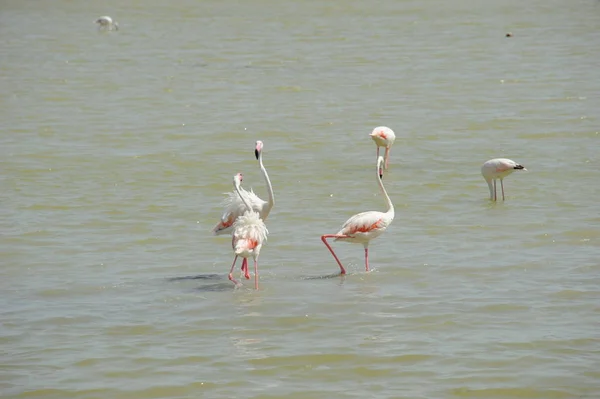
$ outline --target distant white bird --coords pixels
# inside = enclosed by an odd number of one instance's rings
[[[391,148],[395,140],[395,135],[392,129],[384,126],[379,126],[374,129],[370,135],[376,144],[377,148],[377,159],[379,156],[380,147],[386,147],[385,156],[385,169],[388,169],[389,163],[389,156]]]
[[[115,20],[114,23],[112,19],[110,16],[103,16],[99,18],[94,22],[99,25],[99,29],[108,30],[117,30],[119,29],[118,24]]]
[[[370,241],[376,238],[385,232],[387,228],[393,221],[395,214],[394,206],[383,185],[382,180],[384,159],[380,155],[377,160],[377,166],[376,170],[378,183],[385,199],[388,210],[386,212],[374,211],[363,212],[355,215],[348,219],[336,234],[326,234],[321,237],[323,242],[329,250],[340,267],[341,274],[346,274],[346,271],[341,262],[327,241],[327,238],[334,238],[334,241],[338,241],[363,244],[365,257],[365,268],[368,273],[369,269],[368,250]]]
[[[241,201],[246,207],[246,212],[237,218],[233,226],[232,241],[232,246],[234,251],[235,257],[228,276],[231,281],[237,286],[238,282],[233,277],[233,270],[238,257],[243,257],[246,264],[249,257],[253,257],[254,261],[255,279],[255,289],[258,289],[258,259],[262,245],[266,242],[268,233],[266,226],[258,213],[252,209],[247,201],[247,197],[241,192],[240,187],[243,177],[241,172],[234,176],[233,183],[235,192],[239,195]]]
[[[497,201],[496,180],[499,179],[501,183],[502,193],[502,200],[506,199],[505,198],[503,184],[503,179],[512,173],[516,170],[528,171],[523,165],[519,164],[512,160],[501,158],[497,158],[486,161],[482,166],[481,172],[488,185],[490,193],[490,200]],[[493,185],[491,184],[493,179]]]
[[[266,220],[274,204],[274,196],[273,189],[267,171],[263,164],[262,157],[263,142],[259,140],[255,145],[255,155],[267,186],[268,196],[268,201],[265,201],[258,197],[252,190],[248,191],[241,188],[242,193],[254,211],[258,212],[262,220]],[[232,230],[232,226],[236,219],[246,211],[246,207],[237,193],[235,191],[225,194],[228,196],[224,199],[223,204],[225,208],[220,220],[211,231],[216,235],[230,234]]]

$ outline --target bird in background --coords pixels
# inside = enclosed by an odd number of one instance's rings
[[[501,184],[502,196],[503,201],[505,198],[503,183],[503,179],[512,173],[516,170],[527,171],[527,169],[522,165],[512,160],[503,158],[497,158],[486,161],[481,168],[481,172],[488,185],[490,194],[490,200],[497,201],[496,179],[499,179]]]
[[[379,155],[377,159],[376,175],[379,186],[383,194],[388,208],[386,212],[374,211],[363,212],[355,215],[348,219],[336,234],[326,234],[320,237],[331,253],[338,264],[342,274],[346,274],[346,270],[328,242],[326,238],[334,238],[334,241],[339,241],[363,244],[365,257],[365,268],[368,273],[369,269],[368,250],[370,241],[378,237],[385,232],[387,228],[393,221],[395,214],[394,207],[392,202],[386,191],[382,181],[383,174],[384,158]]]
[[[241,191],[248,203],[254,211],[258,212],[262,220],[266,220],[275,203],[272,185],[266,169],[263,164],[262,153],[264,147],[263,142],[259,140],[255,145],[255,157],[259,162],[259,166],[265,180],[267,186],[268,196],[268,201],[265,201],[258,197],[252,190],[248,191],[241,188]],[[237,218],[246,211],[246,207],[241,198],[235,191],[224,194],[227,196],[222,203],[224,207],[224,211],[219,222],[213,227],[212,232],[216,235],[231,234],[233,224]]]
[[[385,147],[385,168],[387,171],[389,164],[389,157],[391,148],[395,140],[395,135],[392,129],[384,126],[380,126],[373,129],[369,136],[373,139],[377,147],[377,158],[379,157],[380,151],[380,147]]]
[[[232,246],[235,256],[228,277],[237,287],[239,284],[233,277],[233,271],[238,257],[243,257],[246,264],[246,272],[247,270],[247,258],[252,257],[254,261],[255,281],[255,289],[258,289],[258,260],[260,252],[262,246],[267,240],[268,231],[265,224],[258,213],[252,209],[240,187],[243,177],[241,173],[237,173],[234,177],[233,181],[234,189],[241,201],[246,206],[246,211],[236,219],[233,225],[232,242]]]
[[[99,29],[108,30],[118,30],[119,28],[118,24],[115,20],[114,23],[112,19],[110,16],[103,16],[94,21],[99,27]]]

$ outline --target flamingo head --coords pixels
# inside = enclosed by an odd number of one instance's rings
[[[242,173],[237,173],[234,177],[234,184],[239,185],[243,181],[243,177]]]
[[[263,144],[263,142],[259,140],[257,142],[256,140],[255,155],[257,160],[258,160],[262,152]]]

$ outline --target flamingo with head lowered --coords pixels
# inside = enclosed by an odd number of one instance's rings
[[[102,16],[96,20],[95,21],[96,24],[98,24],[99,29],[110,30],[118,30],[119,26],[117,22],[112,20],[113,19],[109,16]]]
[[[243,257],[246,264],[246,274],[247,272],[247,260],[250,256],[254,259],[255,281],[255,289],[258,289],[258,259],[262,245],[267,241],[268,231],[258,212],[252,210],[247,200],[240,187],[243,177],[241,173],[237,173],[234,177],[233,181],[234,189],[242,202],[246,207],[246,212],[237,218],[233,225],[232,242],[232,246],[235,256],[228,277],[237,287],[239,283],[233,278],[233,270],[238,257]]]
[[[510,159],[498,158],[486,161],[482,166],[481,172],[488,185],[490,193],[490,200],[497,201],[496,180],[500,179],[502,194],[502,200],[505,199],[503,184],[503,179],[512,173],[516,170],[527,171],[527,169],[522,165]],[[493,179],[493,185],[491,184]]]
[[[334,241],[339,241],[363,244],[365,257],[365,268],[368,273],[369,269],[368,250],[370,241],[380,236],[392,222],[395,215],[394,206],[383,185],[382,181],[384,160],[380,155],[377,159],[377,166],[376,170],[377,176],[377,181],[384,196],[388,208],[386,212],[374,211],[363,212],[355,215],[348,219],[336,234],[326,234],[321,237],[323,242],[329,250],[338,264],[343,275],[347,272],[327,241],[327,238],[334,238]]]

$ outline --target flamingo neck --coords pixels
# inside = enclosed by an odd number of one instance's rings
[[[234,184],[234,188],[240,198],[244,204],[247,210],[248,211],[252,211],[252,209],[240,191],[240,183],[239,181],[235,181]]]
[[[377,170],[377,177],[378,183],[383,194],[385,198],[388,209],[387,208],[386,214],[389,214],[391,218],[393,218],[395,214],[395,210],[392,202],[383,184],[382,180],[379,175],[379,167]]]
[[[270,211],[274,204],[274,195],[272,185],[270,180],[266,169],[264,166],[262,158],[262,151],[259,156],[259,165],[267,186],[268,194],[268,211],[266,212],[265,219],[266,217]]]

